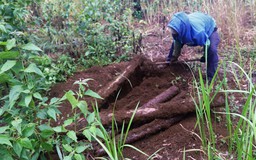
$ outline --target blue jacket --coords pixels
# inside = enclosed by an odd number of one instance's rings
[[[179,35],[176,40],[178,40],[181,44],[185,44],[191,46],[202,46],[206,45],[207,41],[208,41],[210,36],[213,32],[216,25],[215,20],[210,16],[206,14],[200,12],[196,12],[189,14],[184,13],[186,12],[179,12],[177,13],[176,13],[168,24],[168,28],[169,27],[175,30]]]

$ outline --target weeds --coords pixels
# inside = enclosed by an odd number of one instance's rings
[[[137,54],[136,45],[139,41],[138,33],[132,25],[134,21],[132,14],[133,1],[108,0],[104,1],[86,1],[77,0],[73,1],[65,0],[47,1],[43,0],[31,1],[16,0],[18,1],[0,1],[0,8],[0,86],[0,113],[1,117],[0,124],[0,154],[2,159],[36,159],[41,158],[56,148],[60,159],[70,158],[81,159],[84,151],[92,147],[90,143],[94,137],[100,144],[102,138],[106,141],[102,145],[113,159],[123,158],[122,151],[125,146],[137,149],[124,143],[129,129],[121,128],[121,139],[116,144],[117,138],[113,135],[109,136],[101,124],[98,116],[97,108],[94,113],[88,112],[86,102],[81,100],[82,96],[91,96],[95,98],[100,98],[96,93],[84,87],[88,82],[80,81],[76,82],[80,87],[78,93],[67,92],[63,98],[50,98],[46,96],[46,92],[53,83],[64,80],[74,72],[77,66],[84,68],[98,64],[105,65],[115,61],[127,60],[132,51]],[[198,118],[197,122],[204,150],[199,150],[210,158],[214,157],[218,158],[217,142],[212,123],[213,119],[210,106],[217,92],[222,91],[225,95],[225,113],[219,112],[215,114],[225,114],[228,135],[227,140],[230,158],[253,159],[255,155],[255,127],[256,123],[255,118],[255,83],[252,81],[255,67],[255,31],[253,27],[255,20],[255,1],[209,1],[194,0],[190,1],[179,1],[159,0],[155,1],[141,0],[140,5],[147,24],[165,24],[167,19],[175,12],[184,10],[195,11],[200,11],[211,14],[216,20],[222,40],[220,48],[227,50],[233,55],[231,59],[237,63],[230,62],[223,65],[225,71],[223,81],[215,89],[212,84],[206,86],[200,71],[200,82],[194,82],[198,100],[196,113]],[[51,122],[56,120],[60,112],[58,108],[65,99],[70,102],[75,115],[66,120],[62,126],[52,127]],[[77,125],[76,120],[79,116],[84,116],[90,124],[81,131],[88,140],[86,143],[78,142],[76,135],[77,127],[73,131],[65,128],[71,124]],[[236,107],[231,98],[235,92],[244,96],[245,102],[240,108]],[[229,74],[226,70],[232,70],[238,89],[229,88],[227,81]],[[56,55],[61,54],[56,60],[50,58],[43,53]],[[172,83],[182,80],[178,77]],[[78,58],[77,62],[72,58]],[[113,132],[115,127],[113,121]],[[225,57],[230,58],[226,53]]]
[[[90,67],[94,65],[103,65],[126,58],[123,55],[131,54],[136,48],[135,44],[138,42],[139,36],[133,29],[128,22],[132,21],[132,13],[130,9],[123,6],[119,0],[113,1],[108,0],[103,2],[97,0],[85,2],[80,0],[72,2],[68,0],[62,1],[59,0],[55,1],[45,1],[43,0],[36,4],[41,6],[41,15],[35,18],[40,20],[40,22],[48,22],[46,23],[40,23],[40,26],[32,25],[31,28],[30,33],[35,32],[30,38],[35,44],[41,44],[39,47],[43,49],[47,53],[64,53],[76,58],[80,64],[86,67]]]
[[[215,96],[219,91],[224,92],[226,96],[225,101],[225,112],[214,112],[217,114],[224,114],[226,117],[226,121],[228,136],[228,148],[229,154],[238,157],[242,157],[242,159],[253,159],[253,153],[256,149],[254,145],[255,141],[255,124],[254,119],[255,103],[256,105],[255,98],[256,93],[255,91],[255,87],[252,82],[251,79],[243,69],[237,64],[233,62],[229,62],[233,65],[237,67],[242,71],[246,78],[248,82],[248,91],[244,90],[222,89],[223,87],[228,89],[228,85],[226,80],[228,76],[226,72],[224,72],[224,78],[217,89],[212,90],[212,82],[209,86],[204,84],[200,70],[199,71],[200,78],[199,87],[198,87],[197,82],[195,82],[197,90],[198,104],[195,100],[196,107],[197,119],[197,125],[199,129],[203,147],[206,152],[207,150],[207,157],[212,157],[217,156],[218,151],[215,138],[216,136],[214,130],[212,126],[213,120],[210,105]],[[232,106],[230,106],[228,95],[232,95],[234,93],[239,93],[244,94],[246,98],[246,102],[242,107],[242,112],[236,113],[232,112]],[[231,116],[236,117],[232,120]]]
[[[77,69],[77,64],[75,63],[75,59],[68,56],[64,54],[60,55],[57,57],[59,58],[53,59],[46,55],[40,56],[39,55],[31,56],[30,60],[38,65],[38,66],[42,71],[45,76],[46,80],[47,80],[46,83],[50,85],[57,83],[55,82],[60,82],[64,81],[74,73]]]

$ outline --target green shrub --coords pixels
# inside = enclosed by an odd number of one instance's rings
[[[73,2],[66,0],[59,0],[55,1],[42,1],[37,5],[41,6],[42,13],[41,17],[36,17],[36,19],[40,19],[40,24],[35,24],[31,22],[33,28],[30,29],[31,35],[30,37],[33,43],[40,44],[39,47],[43,49],[47,53],[51,53],[59,54],[68,53],[73,57],[83,59],[78,62],[89,61],[88,64],[93,63],[91,61],[96,64],[107,64],[114,61],[123,59],[122,54],[127,55],[132,53],[134,48],[138,41],[139,36],[130,25],[130,21],[132,20],[132,12],[130,8],[126,8],[119,0],[111,1],[110,0],[104,1],[95,0],[91,1],[84,1],[78,0]],[[83,66],[86,62],[82,62]]]
[[[57,82],[61,82],[64,81],[76,71],[77,66],[74,59],[67,55],[63,54],[58,57],[59,58],[53,59],[46,55],[40,56],[36,55],[31,57],[31,61],[37,64],[38,66],[42,71],[45,76],[47,85],[48,84],[51,85]]]

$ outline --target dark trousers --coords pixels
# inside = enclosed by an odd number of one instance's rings
[[[218,47],[220,40],[220,39],[219,35],[217,31],[214,31],[209,38],[210,40],[210,45],[207,51],[207,76],[209,80],[210,81],[213,77],[217,69],[218,65],[219,58],[218,57]]]

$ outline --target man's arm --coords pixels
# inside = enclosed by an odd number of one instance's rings
[[[174,49],[174,42],[173,40],[171,47],[167,58],[167,62],[170,62],[171,61]]]
[[[179,56],[180,56],[181,52],[181,50],[184,44],[182,44],[179,42],[175,40],[172,42],[172,45],[170,49],[169,56],[168,54],[167,61],[169,62],[173,62],[177,61]]]

